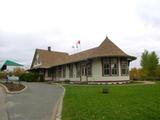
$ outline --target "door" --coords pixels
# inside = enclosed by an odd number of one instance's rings
[[[82,82],[87,81],[87,75],[86,77],[87,73],[86,66],[82,66],[81,71],[82,75],[81,73],[81,80]]]
[[[53,77],[52,75],[53,81],[56,81],[56,70],[53,71]]]

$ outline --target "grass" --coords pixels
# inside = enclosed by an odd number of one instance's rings
[[[62,120],[160,120],[160,85],[158,82],[157,84],[151,85],[139,85],[125,86],[127,85],[121,86],[116,86],[110,85],[109,88],[109,94],[102,94],[102,89],[105,85],[97,85],[81,86],[77,86],[71,85],[65,86],[66,90],[66,93],[64,99],[62,115]]]

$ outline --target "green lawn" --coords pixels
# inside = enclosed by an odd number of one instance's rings
[[[154,85],[128,85],[118,86],[110,85],[109,88],[110,91],[109,94],[103,94],[101,93],[103,86],[101,85],[75,86],[71,85],[65,86],[66,89],[66,93],[64,99],[62,116],[62,120],[160,120],[160,84],[158,83]]]

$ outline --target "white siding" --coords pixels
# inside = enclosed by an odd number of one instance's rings
[[[101,59],[99,58],[96,59],[94,59],[92,63],[92,77],[89,78],[89,81],[118,81],[125,80],[129,80],[129,75],[127,76],[121,76],[120,59],[118,59],[118,62],[119,66],[118,64],[119,68],[119,75],[117,76],[102,76],[102,66]]]
[[[13,70],[19,68],[21,69],[25,69],[25,67],[23,66],[7,66],[7,69],[6,70],[10,72],[11,72],[15,71]]]
[[[118,72],[119,70],[118,76],[102,76],[102,66],[101,59],[99,58],[95,58],[97,59],[93,59],[92,62],[92,76],[90,77],[88,77],[88,81],[122,81],[129,80],[129,75],[125,76],[121,76],[120,60],[119,58],[118,61],[118,65],[119,69]],[[74,63],[73,68],[73,78],[70,78],[69,75],[69,69],[67,65],[66,68],[66,77],[64,78],[59,78],[58,80],[62,81],[68,79],[72,81],[80,81],[80,78],[77,78],[76,75],[76,66]],[[48,78],[47,75],[47,70],[45,76],[46,80],[52,80],[52,78]],[[83,81],[87,78],[83,77],[82,81]]]
[[[48,70],[45,70],[45,80],[49,81],[52,80],[52,77],[48,77]]]

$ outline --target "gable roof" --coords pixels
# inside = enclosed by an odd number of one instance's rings
[[[68,55],[68,53],[60,52],[51,51],[39,49],[36,49],[36,50],[32,63],[31,68],[33,68],[34,61],[37,54],[39,55],[39,58],[42,64],[43,65],[41,65],[37,67],[43,68],[47,68],[51,66],[52,65],[56,64],[58,62],[62,62],[65,58],[66,60],[66,58]]]
[[[36,51],[39,55],[42,62],[41,68],[46,68],[60,65],[65,64],[76,62],[88,59],[99,57],[126,57],[132,59],[130,60],[135,60],[136,58],[137,57],[127,55],[125,52],[124,52],[110,40],[109,40],[107,36],[106,39],[97,47],[87,50],[74,54],[70,55],[66,54],[68,53],[58,52],[44,50],[36,49]],[[33,61],[32,64],[31,69],[33,66]]]

